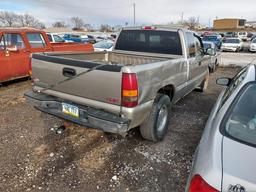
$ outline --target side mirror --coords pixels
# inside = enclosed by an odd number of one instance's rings
[[[220,77],[222,78],[218,78],[216,81],[217,86],[218,85],[225,86],[229,86],[232,80],[231,78],[224,77]]]
[[[18,50],[17,46],[15,44],[14,46],[10,46],[6,47],[6,51],[13,52],[17,52]]]
[[[212,56],[216,55],[215,54],[215,50],[211,48],[207,48],[205,54]]]

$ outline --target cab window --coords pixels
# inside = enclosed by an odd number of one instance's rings
[[[43,37],[42,34],[38,33],[27,33],[26,35],[30,44],[32,48],[41,48],[46,46],[44,45],[46,45]]]
[[[190,32],[186,32],[186,40],[188,53],[188,57],[195,57],[196,55],[196,46],[194,34]]]
[[[0,50],[4,50],[6,46],[7,47],[12,47],[16,46],[17,48],[17,49],[21,50],[19,49],[23,49],[25,48],[25,44],[20,34],[15,34],[9,33],[11,34],[4,34],[1,38],[0,46]]]
[[[194,35],[195,41],[195,46],[196,52],[196,56],[199,56],[203,54],[203,47],[201,41],[200,42],[199,37],[195,36]]]

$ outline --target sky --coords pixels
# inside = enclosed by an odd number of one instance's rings
[[[126,22],[131,26],[133,23],[133,2],[136,6],[136,25],[153,24],[164,24],[181,20],[183,12],[183,16],[184,20],[193,16],[197,17],[201,23],[207,26],[212,23],[212,20],[216,18],[241,18],[249,20],[256,20],[256,0],[248,0],[244,1],[240,0],[153,0],[105,0],[13,0],[9,1],[5,0],[0,0],[0,10],[31,14],[49,26],[56,21],[64,21],[68,24],[71,17],[76,16],[81,17],[86,23],[90,24],[96,28],[102,24],[119,25],[124,26]]]

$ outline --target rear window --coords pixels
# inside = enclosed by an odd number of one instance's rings
[[[238,39],[227,39],[223,42],[228,43],[239,44],[240,42],[240,40]]]
[[[226,119],[224,129],[225,127],[225,132],[230,136],[236,139],[249,144],[256,145],[256,96],[255,98],[256,92],[256,86],[255,84],[251,84],[246,88],[245,89],[241,95],[234,104],[230,111],[225,119]]]
[[[178,32],[163,31],[145,30],[125,30],[120,33],[120,34],[117,40],[115,49],[120,50],[130,51],[141,52],[156,53],[165,54],[182,55],[182,49],[181,44],[180,37]]]
[[[41,48],[46,46],[44,45],[46,45],[43,37],[42,34],[38,33],[28,33],[27,36],[29,42],[32,48]]]
[[[217,36],[205,36],[204,38],[203,36],[203,41],[216,41],[217,40]]]

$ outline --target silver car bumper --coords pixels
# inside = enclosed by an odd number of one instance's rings
[[[61,100],[55,97],[40,93],[36,93],[32,91],[25,93],[25,96],[28,102],[37,109],[41,111],[78,124],[92,128],[103,130],[105,132],[117,133],[122,135],[126,133],[128,130],[130,122],[128,119],[123,118],[111,113],[106,112],[102,110],[76,104]],[[73,105],[79,108],[79,117],[77,118],[66,114],[62,112],[62,103],[64,102]]]

